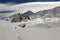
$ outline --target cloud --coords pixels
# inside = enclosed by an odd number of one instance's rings
[[[16,4],[17,3],[12,2],[10,3],[0,3],[0,11],[9,10],[10,10],[9,7]]]
[[[9,7],[15,5],[17,3],[12,2],[10,3],[0,3],[0,17],[4,17],[8,16],[12,13],[16,11],[10,9]]]
[[[12,10],[13,11],[0,11],[0,13],[7,13],[16,12]]]

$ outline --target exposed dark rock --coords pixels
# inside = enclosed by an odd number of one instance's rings
[[[28,10],[27,12],[23,13],[23,15],[27,15],[30,16],[34,14],[32,11]]]
[[[29,21],[30,19],[28,15],[24,15],[19,13],[14,15],[13,15],[9,17],[11,20],[11,22],[20,22],[28,19]]]
[[[18,25],[18,27],[20,27],[25,28],[26,24],[22,24]]]

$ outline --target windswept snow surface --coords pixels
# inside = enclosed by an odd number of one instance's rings
[[[10,23],[7,22],[3,20],[0,20],[0,40],[17,40],[17,36],[16,38],[17,34],[16,30],[15,32],[14,26]]]
[[[41,28],[37,27],[40,25],[36,25],[36,24],[35,22],[36,27],[32,27],[34,26],[31,24],[27,27],[20,29],[22,28],[17,27],[19,34],[18,32],[18,36],[19,36],[21,40],[60,40],[60,28],[58,27],[54,28],[56,27],[52,28]],[[13,23],[14,25],[17,24],[16,26],[22,23],[25,23],[23,22],[19,23]],[[29,22],[29,23],[33,23],[34,22]],[[47,25],[49,25],[48,22]],[[54,25],[53,22],[52,25]],[[43,25],[45,25],[43,27],[46,25],[42,24]],[[45,24],[46,24],[46,23],[45,22]],[[50,24],[50,26],[51,26],[51,25]],[[29,28],[29,26],[30,26],[30,27]],[[27,24],[28,24],[28,23],[27,23]]]
[[[23,39],[21,40],[60,40],[60,28],[56,28],[46,29],[34,28],[35,27],[31,28],[26,28],[22,30],[21,35],[22,33],[22,37]]]
[[[24,22],[18,23],[20,22],[16,23],[14,23],[3,21],[5,20],[0,20],[0,40],[60,40],[60,28],[56,27],[58,28],[39,28],[37,24],[36,27],[31,26],[33,27],[28,27],[30,26],[23,28],[17,26],[23,23],[26,23]],[[34,22],[32,22],[32,21],[27,23],[27,24],[30,23],[34,23],[36,20],[39,21],[41,19],[35,19]],[[40,23],[44,23],[42,21],[42,18]],[[16,30],[15,28],[16,26]],[[36,24],[36,23],[35,22],[35,24]],[[30,25],[31,25],[32,24],[30,24]],[[47,25],[48,25],[48,24],[47,23]]]

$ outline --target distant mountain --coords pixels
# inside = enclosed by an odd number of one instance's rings
[[[26,12],[22,14],[18,13],[10,16],[8,17],[10,18],[12,22],[20,22],[24,20],[28,20],[27,19],[29,20],[34,19],[40,17],[40,18],[53,17],[60,17],[60,6],[58,6],[56,7],[51,9],[40,11],[39,11],[35,13],[33,13],[33,12],[29,10]]]
[[[35,13],[31,12],[33,11],[28,11],[22,14],[30,16],[32,18],[36,18],[40,17],[41,18],[52,17],[60,17],[60,6],[58,6],[51,9],[45,10],[43,10],[41,12],[41,10]]]
[[[28,15],[29,16],[35,14],[31,11],[29,10],[26,12],[22,14],[24,15]]]
[[[40,11],[36,12],[36,15],[39,15],[41,17],[45,15],[49,10],[42,10],[44,11]]]
[[[46,10],[40,11],[37,12],[32,14],[33,17],[34,15],[37,19],[37,16],[44,18],[49,17],[60,17],[60,6],[56,7],[55,8]],[[27,12],[27,14],[28,14],[28,13]]]
[[[18,13],[16,14],[15,14],[11,16],[8,17],[11,19],[11,22],[16,22],[27,21],[27,19],[30,20],[29,16],[27,15],[25,15]]]
[[[56,7],[52,9],[49,9],[49,11],[47,10],[46,14],[42,17],[60,17],[60,7]]]
[[[49,17],[60,17],[60,6],[58,6],[52,9],[45,10],[36,12],[36,13],[31,12],[33,11],[28,11],[22,14],[26,15],[31,16],[29,17],[33,16],[37,18],[37,16],[44,18]]]

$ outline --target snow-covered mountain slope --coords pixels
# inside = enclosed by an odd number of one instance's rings
[[[22,29],[22,28],[29,28],[29,27],[38,27],[38,28],[55,28],[56,27],[56,28],[60,28],[60,23],[59,23],[60,22],[60,18],[54,18],[54,17],[53,18],[45,18],[44,20],[43,18],[36,18],[37,19],[27,20],[27,21],[16,22],[17,23],[13,22],[13,23],[8,21],[7,22],[12,23],[14,26],[19,28]],[[24,25],[25,25],[25,26]],[[23,27],[24,26],[24,27]]]
[[[60,27],[59,26],[60,22],[59,24],[60,20],[60,18],[49,18],[41,19],[43,18],[38,18],[27,22],[26,25],[28,27],[38,27],[43,28],[48,28],[49,26],[53,28],[55,28],[53,26],[56,25],[55,27]],[[54,25],[52,26],[50,25]],[[46,26],[47,27],[45,27],[45,26]]]

